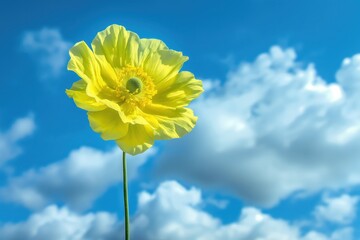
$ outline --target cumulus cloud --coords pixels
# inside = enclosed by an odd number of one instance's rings
[[[59,208],[55,206],[49,206],[42,211],[31,216],[27,221],[15,224],[13,223],[8,223],[0,226],[0,235],[2,239],[13,240],[63,240],[97,240],[101,239],[106,240],[116,240],[120,232],[119,225],[115,216],[111,214],[103,212],[84,214],[86,215],[79,215],[70,211],[67,207]]]
[[[16,202],[32,209],[38,209],[43,207],[51,202],[58,201],[64,202],[72,208],[79,210],[83,210],[91,206],[91,203],[105,191],[109,187],[121,181],[122,181],[122,171],[121,152],[118,147],[107,151],[103,151],[88,147],[82,147],[71,152],[65,160],[37,169],[32,169],[24,173],[20,176],[14,177],[10,179],[7,186],[0,189],[0,196],[3,200],[8,201]],[[136,177],[137,171],[140,166],[145,163],[146,159],[155,153],[155,149],[150,149],[144,154],[138,155],[134,157],[128,156],[128,174],[130,179]]]
[[[206,204],[215,206],[216,207],[220,209],[226,209],[229,203],[229,201],[224,199],[217,199],[213,197],[210,197],[205,200]]]
[[[31,114],[27,116],[16,120],[9,129],[3,132],[0,131],[0,165],[4,164],[7,161],[12,159],[16,157],[22,153],[22,149],[19,145],[19,141],[33,134],[35,127],[34,117]]]
[[[327,189],[336,189],[360,184],[360,147],[360,99],[360,54],[345,60],[336,75],[337,82],[328,83],[318,75],[313,64],[306,65],[297,61],[295,50],[274,46],[267,52],[259,55],[254,62],[245,62],[229,73],[221,85],[215,84],[216,88],[209,87],[209,91],[192,106],[199,117],[197,125],[193,132],[181,139],[167,142],[159,159],[157,173],[164,176],[176,176],[201,186],[229,192],[236,195],[249,202],[266,206],[271,206],[295,193],[307,194]]]
[[[338,197],[324,197],[323,204],[317,206],[314,213],[317,219],[321,222],[326,221],[341,224],[348,224],[352,222],[356,217],[357,204],[359,200],[359,198],[355,196],[351,196],[346,194],[344,194]]]
[[[209,240],[216,239],[233,240],[237,239],[248,240],[329,240],[341,239],[348,240],[352,239],[352,228],[341,228],[327,235],[314,230],[309,231],[302,234],[303,230],[297,225],[281,219],[276,219],[266,214],[255,208],[249,207],[243,208],[237,220],[228,224],[224,224],[218,219],[201,209],[201,207],[205,201],[202,197],[200,190],[194,188],[186,189],[178,183],[174,181],[168,181],[161,184],[154,193],[140,192],[138,199],[138,209],[132,222],[132,235],[135,239],[158,240],[186,240],[190,239],[199,240]]]
[[[205,92],[212,91],[213,91],[220,88],[221,82],[221,81],[217,79],[213,80],[215,79],[202,79],[203,85],[203,89],[204,87]]]
[[[141,192],[138,197],[138,208],[131,224],[132,239],[139,240],[213,240],[217,239],[230,240],[240,239],[245,240],[352,240],[353,230],[349,228],[340,228],[328,234],[321,233],[315,230],[305,231],[295,224],[281,219],[274,218],[255,208],[244,208],[239,215],[238,220],[225,224],[218,219],[201,209],[204,201],[199,190],[195,188],[186,189],[174,180],[161,183],[153,193]],[[44,210],[31,216],[27,221],[19,223],[9,223],[0,225],[0,236],[8,240],[41,240],[45,239],[62,240],[70,239],[75,240],[115,240],[123,237],[123,225],[112,214],[101,212],[81,215],[73,213],[66,207],[60,208],[51,205]]]
[[[41,79],[57,78],[63,71],[67,61],[68,57],[68,51],[71,45],[71,43],[63,39],[62,35],[58,29],[48,28],[44,28],[38,31],[29,31],[24,34],[22,41],[22,49],[27,53],[31,55],[37,62],[39,66],[40,74]]]

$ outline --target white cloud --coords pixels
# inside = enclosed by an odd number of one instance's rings
[[[324,197],[323,201],[324,203],[316,207],[315,211],[314,213],[317,219],[321,222],[326,221],[341,224],[348,224],[352,222],[356,217],[356,213],[357,205],[359,198],[355,196],[352,196],[345,194],[338,197],[330,197]]]
[[[29,54],[38,62],[40,69],[42,79],[56,78],[65,70],[65,66],[68,58],[68,51],[71,45],[71,43],[63,39],[62,35],[58,29],[44,28],[38,31],[29,31],[24,34],[22,41],[22,49]]]
[[[75,214],[65,207],[60,209],[55,206],[50,206],[39,213],[34,214],[25,222],[15,224],[11,223],[4,224],[2,227],[0,224],[0,235],[2,239],[11,240],[70,240],[68,239],[75,240],[117,240],[116,236],[121,235],[119,225],[115,216],[106,212],[91,213],[84,215]]]
[[[206,204],[215,206],[216,207],[220,209],[226,209],[229,203],[230,202],[224,199],[217,199],[213,197],[210,197],[205,200]]]
[[[330,236],[326,237],[326,236],[320,233],[313,231],[310,232],[300,240],[352,240],[353,238],[353,229],[349,227],[345,227],[347,228],[342,228],[331,233]]]
[[[33,134],[35,127],[34,117],[31,114],[27,116],[16,120],[9,129],[3,132],[0,131],[0,165],[4,164],[5,162],[14,158],[21,154],[22,150],[18,142],[27,137]]]
[[[134,239],[155,240],[165,240],[169,239],[176,240],[211,240],[215,239],[232,240],[238,239],[247,240],[330,240],[340,239],[335,237],[340,235],[342,240],[348,240],[352,239],[352,228],[339,229],[328,235],[313,230],[302,235],[303,230],[299,226],[280,219],[275,219],[255,208],[244,207],[237,221],[226,224],[224,224],[218,219],[201,209],[200,207],[204,202],[198,189],[192,188],[188,190],[174,181],[169,181],[161,184],[153,194],[147,192],[143,192],[139,194],[138,210],[132,222],[132,235]]]
[[[202,79],[203,85],[204,90],[207,92],[216,90],[220,88],[221,82],[220,80],[216,79],[215,80],[211,79]]]
[[[339,228],[328,234],[321,233],[315,230],[306,231],[297,225],[281,219],[274,218],[255,208],[244,208],[241,212],[238,219],[225,225],[218,219],[201,209],[204,201],[199,190],[195,188],[186,189],[175,181],[167,181],[158,186],[154,193],[141,192],[138,197],[138,208],[131,224],[131,235],[133,240],[215,240],[219,239],[226,240],[345,240],[352,240],[353,228]],[[123,239],[123,225],[117,221],[114,215],[103,212],[80,215],[72,212],[66,207],[60,208],[51,206],[38,213],[32,215],[27,221],[19,223],[9,223],[0,225],[0,236],[8,240],[43,240],[47,239],[58,240],[108,240]]]
[[[88,147],[82,147],[79,149],[72,151],[66,159],[39,169],[33,169],[26,172],[20,176],[11,178],[7,186],[0,189],[0,195],[3,200],[20,203],[29,208],[38,209],[43,207],[51,202],[59,200],[67,204],[73,209],[83,210],[91,206],[91,203],[109,187],[121,181],[122,181],[122,154],[118,147],[107,151],[102,151]],[[155,149],[150,149],[144,154],[133,157],[129,155],[128,160],[128,171],[129,179],[136,177],[137,171],[140,166],[145,163],[146,159],[155,153]]]
[[[260,54],[254,62],[241,63],[235,71],[231,71],[221,86],[217,86],[217,91],[208,93],[192,105],[199,117],[198,123],[193,132],[181,139],[167,142],[158,162],[158,174],[176,176],[205,187],[230,192],[250,202],[267,206],[272,206],[294,193],[311,193],[326,189],[335,189],[360,184],[360,147],[360,83],[360,54],[345,60],[337,74],[337,82],[327,83],[317,74],[313,64],[306,66],[296,61],[296,52],[292,49],[285,49],[275,46],[267,53]]]

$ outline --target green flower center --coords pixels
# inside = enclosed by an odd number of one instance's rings
[[[152,103],[152,98],[157,92],[155,85],[151,77],[141,68],[136,67],[129,65],[124,66],[118,74],[117,86],[115,90],[116,92],[116,102],[122,105],[124,110],[125,114],[133,114],[137,108],[143,109],[147,105]]]
[[[126,83],[126,88],[129,92],[130,93],[135,95],[141,92],[142,88],[142,82],[139,78],[133,77],[131,77]]]

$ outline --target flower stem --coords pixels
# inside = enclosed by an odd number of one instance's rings
[[[128,194],[127,172],[126,163],[126,154],[127,153],[123,152],[123,188],[124,202],[124,206],[125,224],[125,240],[130,240],[130,228],[129,213]]]

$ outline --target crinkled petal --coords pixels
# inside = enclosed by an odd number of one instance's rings
[[[141,47],[143,51],[147,51],[148,50],[154,52],[161,49],[168,49],[168,48],[164,42],[158,39],[154,39],[142,38],[140,41]]]
[[[136,109],[134,113],[130,114],[126,114],[126,110],[123,103],[123,105],[120,105],[114,101],[104,98],[96,98],[99,102],[104,104],[111,109],[117,111],[121,119],[124,123],[137,124],[148,124],[148,122],[140,113],[142,112],[138,109]]]
[[[161,88],[167,81],[176,76],[182,67],[184,62],[188,60],[188,57],[182,55],[182,53],[173,50],[165,49],[158,49],[157,51],[151,52],[145,57],[143,59],[142,63],[142,67],[147,74],[152,78],[157,88]]]
[[[128,125],[130,124],[123,123],[117,112],[111,109],[107,108],[106,110],[95,112],[88,112],[88,117],[90,124],[91,128],[96,132],[100,133],[102,138],[105,140],[113,140],[121,138],[125,136],[128,132]]]
[[[199,96],[203,92],[202,81],[195,79],[194,75],[190,72],[184,71],[179,73],[176,77],[168,81],[162,90],[158,90],[158,94],[153,97],[153,102],[156,104],[162,104],[167,106],[176,107],[180,107],[187,106],[191,101]]]
[[[139,48],[140,40],[137,34],[133,32],[127,30],[122,26],[114,24],[105,29],[105,30],[98,33],[92,42],[92,47],[94,51],[95,55],[101,59],[105,59],[112,67],[116,69],[120,69],[124,66],[128,65],[137,66],[139,65]]]
[[[115,140],[121,149],[130,154],[135,155],[143,152],[152,146],[155,139],[168,139],[181,137],[193,129],[197,120],[191,109],[185,108],[192,100],[200,95],[203,90],[200,81],[195,79],[190,72],[179,72],[183,63],[189,59],[180,52],[170,50],[162,41],[154,39],[139,39],[138,35],[118,25],[111,25],[103,31],[98,33],[92,43],[93,52],[84,42],[77,43],[70,51],[70,60],[67,68],[78,74],[82,80],[73,84],[72,88],[66,91],[69,97],[73,98],[76,104],[87,111],[90,124],[94,131],[100,133],[102,138],[106,140]],[[148,99],[125,99],[119,98],[119,91],[123,89],[118,84],[123,78],[136,77],[141,76],[153,82],[155,86],[145,88],[147,92],[136,97],[148,97]],[[130,72],[130,67],[142,72]]]
[[[99,65],[93,53],[83,40],[77,43],[71,48],[69,52],[71,58],[68,64],[68,69],[77,73],[80,78],[84,80],[87,84],[86,92],[90,95],[95,96],[106,86],[106,82],[102,79]]]
[[[118,80],[117,74],[114,68],[102,57],[95,55],[95,57],[100,68],[100,74],[102,78],[109,88],[116,89],[117,85],[117,78]]]
[[[67,95],[74,100],[75,103],[78,107],[88,111],[99,111],[104,110],[107,106],[104,104],[100,102],[96,101],[96,99],[87,95],[85,90],[87,85],[85,81],[83,80],[79,80],[72,85],[71,89],[67,89],[66,92]]]
[[[146,113],[140,109],[138,111],[138,115],[142,116],[146,122],[147,123],[142,125],[147,125],[147,124],[151,126],[153,129],[157,129],[159,127],[159,123],[157,117]]]
[[[119,99],[118,99],[116,91],[108,87],[104,87],[102,91],[98,93],[98,95],[94,97],[99,103],[103,104],[109,108],[114,110],[117,111],[121,119],[124,123],[139,124],[147,124],[147,122],[139,112],[142,113],[141,112],[138,108],[139,111],[135,111],[134,113],[130,114],[126,114],[126,108],[125,104],[120,104],[118,103]]]
[[[155,140],[162,140],[175,138],[179,138],[188,133],[193,129],[196,123],[197,119],[192,110],[187,108],[179,107],[181,108],[174,108],[168,107],[161,105],[152,105],[147,107],[144,111],[145,113],[150,115],[156,118],[158,122],[158,127],[155,131]]]
[[[141,53],[140,56],[140,61],[141,63],[148,60],[148,58],[152,56],[151,54],[154,53],[158,52],[160,50],[168,49],[168,48],[164,42],[160,40],[156,39],[150,39],[142,38],[144,39],[140,39],[140,48],[139,52]]]
[[[132,155],[136,155],[145,151],[148,149],[153,145],[154,141],[154,131],[150,125],[144,125],[134,124],[136,125],[129,124],[128,133],[124,137],[117,140],[116,142],[118,145],[123,151]]]

